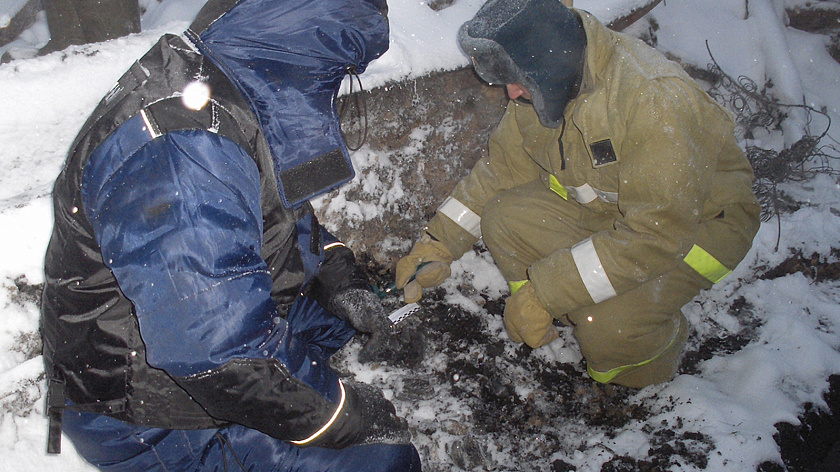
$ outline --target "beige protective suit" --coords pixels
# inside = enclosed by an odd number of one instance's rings
[[[672,378],[689,329],[679,310],[702,290],[721,280],[745,257],[759,225],[759,207],[751,188],[754,173],[734,137],[734,124],[730,115],[707,95],[678,65],[636,39],[609,30],[587,13],[580,11],[587,37],[586,63],[580,93],[565,109],[564,122],[557,130],[541,125],[532,105],[511,101],[502,120],[490,138],[489,159],[478,163],[469,175],[460,182],[429,223],[427,232],[445,244],[456,259],[482,237],[512,290],[528,279],[541,303],[553,317],[572,325],[593,379],[639,387]]]

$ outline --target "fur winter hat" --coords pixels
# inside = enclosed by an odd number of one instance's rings
[[[521,83],[530,92],[537,115],[544,126],[555,128],[560,126],[565,108],[568,102],[577,95],[583,73],[586,42],[586,37],[580,17],[557,0],[489,0],[472,19],[462,25],[459,31],[459,43],[464,52],[471,57],[476,72],[485,81],[492,84]]]

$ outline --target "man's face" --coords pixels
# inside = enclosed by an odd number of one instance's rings
[[[518,83],[513,83],[511,84],[506,84],[506,88],[508,96],[512,100],[516,100],[517,98],[521,98],[530,101],[532,98],[531,94],[522,84]]]

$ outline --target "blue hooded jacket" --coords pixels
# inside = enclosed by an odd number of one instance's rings
[[[325,325],[316,337],[338,341],[315,346],[293,331],[283,316],[301,287],[331,265],[323,247],[333,239],[317,222],[306,200],[353,177],[339,127],[335,102],[341,80],[349,70],[360,72],[389,47],[385,5],[375,0],[210,0],[186,34],[192,45],[177,36],[166,36],[129,70],[99,105],[76,139],[54,189],[55,225],[45,261],[46,283],[41,311],[47,373],[63,385],[74,410],[108,415],[131,423],[171,429],[206,428],[232,421],[284,440],[302,440],[321,428],[345,401],[345,391],[325,359],[349,334]],[[344,447],[357,437],[351,416],[330,430],[325,446]],[[205,101],[187,100],[189,85],[204,84]],[[312,302],[298,300],[291,310],[313,311]]]

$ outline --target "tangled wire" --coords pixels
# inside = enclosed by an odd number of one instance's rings
[[[807,180],[820,173],[838,176],[840,172],[831,166],[831,159],[840,159],[840,149],[834,145],[839,143],[827,134],[832,122],[827,112],[805,105],[780,103],[761,91],[753,79],[744,76],[734,79],[723,71],[712,54],[707,41],[706,46],[712,62],[707,68],[713,84],[709,94],[718,102],[726,105],[733,112],[742,137],[749,140],[753,139],[757,129],[762,128],[768,131],[778,130],[787,115],[783,110],[796,108],[804,110],[806,117],[805,135],[789,147],[778,151],[747,144],[745,151],[755,173],[753,189],[762,206],[762,221],[768,221],[774,216],[780,219],[780,213],[792,207],[777,188],[781,183]],[[828,123],[820,135],[814,135],[809,131],[813,112],[824,116]],[[820,144],[825,140],[834,142],[827,144]]]

